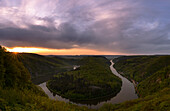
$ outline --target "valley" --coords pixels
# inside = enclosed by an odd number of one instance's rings
[[[125,78],[123,77],[119,74],[117,72],[113,67],[113,63],[114,64],[111,60],[110,63],[111,61],[110,69],[112,72],[114,74],[120,78],[121,78],[123,84],[122,84],[120,92],[115,96],[111,94],[111,95],[106,96],[91,100],[81,101],[75,100],[71,100],[64,98],[63,98],[59,95],[55,94],[55,95],[51,92],[49,90],[46,86],[46,82],[43,83],[39,85],[49,97],[51,99],[62,101],[67,102],[65,103],[70,103],[68,102],[75,104],[79,106],[87,106],[89,108],[95,109],[99,109],[103,105],[107,103],[110,103],[115,104],[123,102],[129,100],[137,99],[138,98],[136,93],[135,92],[134,85],[129,81]]]
[[[85,111],[89,110],[110,111],[144,111],[142,110],[148,111],[153,110],[166,111],[170,110],[170,66],[170,55],[148,56],[123,56],[113,59],[114,64],[110,64],[109,60],[104,57],[100,56],[95,56],[83,57],[75,59],[71,58],[63,58],[54,56],[43,56],[35,54],[25,53],[18,54],[12,53],[7,52],[5,48],[1,47],[0,48],[0,110],[5,111],[17,111],[21,110],[25,111],[29,110],[36,111],[55,111],[60,110],[64,111],[73,110]],[[91,107],[80,105],[76,105],[71,101],[66,102],[62,101],[50,99],[39,86],[35,85],[36,84],[40,84],[47,81],[47,86],[52,92],[61,96],[67,98],[74,100],[89,100],[112,94],[114,92],[111,98],[107,100],[105,103],[99,102],[100,106],[92,110]],[[124,86],[124,81],[127,81],[130,80],[128,86],[133,85],[130,81],[134,80],[136,84],[136,89],[138,93],[138,99],[134,98],[134,100],[128,99],[127,98],[127,102],[124,95],[129,93],[126,91],[122,91],[122,87]],[[113,100],[115,95],[115,97],[119,96],[126,100],[124,101],[114,103]],[[80,67],[74,70],[73,67],[75,65],[80,65]],[[42,77],[46,78],[43,80],[37,80]],[[48,78],[49,74],[51,76]],[[114,76],[112,72],[115,74]]]

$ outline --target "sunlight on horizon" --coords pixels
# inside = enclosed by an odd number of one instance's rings
[[[90,49],[80,48],[64,49],[51,49],[45,48],[29,47],[16,47],[10,48],[6,47],[7,51],[11,52],[22,53],[35,53],[43,55],[118,55],[122,53],[109,52],[107,51],[99,51]]]
[[[13,48],[7,48],[7,51],[12,52],[24,53],[28,52],[27,53],[29,52],[30,53],[35,53],[41,50],[44,50],[39,48],[25,47],[15,47]]]

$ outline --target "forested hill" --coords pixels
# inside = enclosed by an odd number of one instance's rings
[[[110,95],[115,95],[120,91],[121,87],[121,80],[117,76],[113,75],[109,67],[110,63],[109,60],[104,57],[100,56],[95,56],[91,57],[84,57],[79,61],[80,67],[77,69],[72,71],[68,71],[63,73],[58,73],[58,74],[54,76],[54,78],[49,81],[47,85],[50,90],[66,98],[68,98],[74,100],[88,100],[95,99]]]
[[[166,55],[168,56],[126,56],[120,57],[116,59],[114,59],[115,64],[114,67],[121,73],[125,76],[129,78],[133,79],[138,82],[140,82],[160,70],[163,70],[164,68],[168,68],[169,65],[170,67],[170,55]]]
[[[54,74],[56,74],[60,72],[64,72],[72,69],[73,67],[73,65],[77,64],[77,61],[79,60],[75,59],[63,58],[56,56],[44,56],[36,54],[28,53],[21,53],[17,54],[17,56],[20,62],[21,61],[28,70],[30,72],[32,81],[36,84],[38,84],[42,82],[46,81],[51,78]]]
[[[160,90],[166,87],[169,87],[170,85],[170,56],[132,56],[130,57],[121,57],[114,60],[116,62],[114,66],[121,74],[130,79],[136,80],[135,81],[140,84],[138,84],[138,91],[140,96],[145,96],[151,94]]]

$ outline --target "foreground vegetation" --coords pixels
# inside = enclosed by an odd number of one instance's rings
[[[121,81],[117,76],[113,75],[109,67],[110,63],[106,58],[102,57],[85,57],[80,60],[79,64],[81,64],[80,68],[79,68],[76,70],[60,73],[54,76],[54,78],[47,83],[48,88],[53,92],[58,94],[66,98],[68,98],[74,100],[86,100],[95,99],[109,95],[115,95],[120,91],[121,85]]]
[[[76,111],[82,111],[91,110],[84,107],[79,107],[75,105],[63,102],[51,100],[40,91],[39,92],[36,86],[35,89],[26,88],[22,89],[18,88],[6,88],[4,89],[0,88],[0,109],[3,111],[71,111],[69,110]]]

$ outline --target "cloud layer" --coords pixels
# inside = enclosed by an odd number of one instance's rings
[[[163,1],[161,0],[138,0],[140,1],[132,0],[11,0],[0,0],[0,44],[10,47],[19,46],[43,47],[48,48],[60,49],[83,48],[93,49],[101,51],[120,52],[120,53],[139,54],[166,53],[170,53],[170,16],[169,12],[170,8],[170,0]]]

